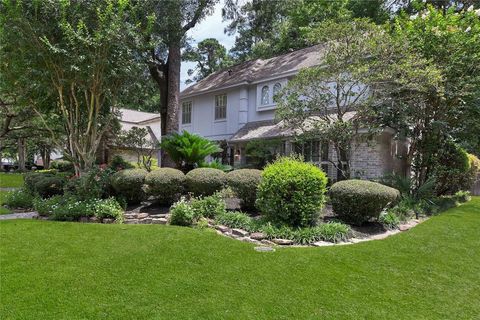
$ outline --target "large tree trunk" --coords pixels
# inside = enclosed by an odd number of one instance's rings
[[[25,159],[26,153],[25,138],[18,138],[17,143],[18,141],[18,170],[20,171],[24,171],[26,170]]]
[[[165,65],[160,62],[157,62],[149,64],[149,71],[159,90],[160,96],[160,105],[161,127],[161,134],[164,135],[166,134],[167,105],[168,103],[168,61]]]
[[[180,80],[181,58],[181,52],[180,43],[174,43],[169,46],[168,65],[168,92],[166,127],[166,134],[168,135],[178,131],[179,127],[178,111],[179,107]]]

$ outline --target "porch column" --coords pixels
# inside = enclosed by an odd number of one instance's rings
[[[244,87],[240,89],[239,96],[239,118],[238,116],[239,127],[241,127],[245,125],[248,121],[248,91],[246,87]]]

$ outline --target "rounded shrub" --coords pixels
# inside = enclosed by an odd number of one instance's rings
[[[290,157],[284,157],[277,160],[273,163],[266,166],[263,172],[261,181],[258,187],[256,206],[266,217],[269,221],[285,224],[296,227],[301,227],[310,226],[316,224],[325,201],[325,196],[327,180],[325,173],[312,164],[303,162]]]
[[[433,172],[435,178],[436,184],[435,190],[438,195],[451,195],[465,188],[465,181],[468,176],[471,165],[470,164],[468,155],[466,151],[454,142],[447,141],[439,151],[436,159],[436,163]]]
[[[193,224],[196,216],[194,208],[182,197],[179,201],[172,205],[170,212],[170,218],[169,222],[173,225],[185,226],[189,226]]]
[[[141,202],[145,197],[145,193],[143,187],[147,171],[142,169],[127,169],[118,172],[113,175],[111,179],[111,184],[113,188],[117,195],[123,197],[129,204],[133,204]]]
[[[395,203],[399,199],[400,195],[399,190],[378,183],[364,180],[345,180],[333,184],[330,190],[330,197],[334,213],[341,217],[345,221],[354,224],[361,224],[372,218],[378,219],[382,210],[386,208],[389,204]]]
[[[192,193],[196,196],[206,196],[211,195],[223,188],[226,182],[226,174],[222,171],[218,169],[210,168],[198,168],[188,172],[186,175],[186,181],[187,191]]]
[[[55,160],[51,162],[50,167],[51,169],[55,169],[59,171],[60,172],[73,172],[74,170],[74,166],[72,162],[65,160]]]
[[[256,193],[259,184],[262,178],[262,171],[255,169],[240,169],[232,171],[227,174],[227,184],[236,194],[241,201],[241,205],[243,209],[247,210],[251,210],[255,208]]]
[[[64,177],[59,176],[55,175],[42,175],[44,176],[39,176],[34,180],[33,184],[33,188],[34,192],[43,198],[51,197],[51,196],[63,194],[63,189],[67,181]]]
[[[171,204],[176,201],[177,201],[184,191],[186,178],[184,173],[182,171],[172,168],[161,168],[151,172],[146,175],[145,179],[145,183],[148,188],[148,194],[156,198],[162,203],[167,204]]]

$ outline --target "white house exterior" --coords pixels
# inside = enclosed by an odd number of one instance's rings
[[[248,141],[258,139],[283,138],[285,142],[283,152],[288,154],[295,151],[290,139],[291,133],[274,120],[276,106],[273,100],[274,93],[284,86],[301,69],[321,64],[321,46],[314,46],[269,59],[252,60],[212,74],[181,92],[179,118],[180,130],[186,130],[216,141],[226,140],[231,158],[234,165],[245,165],[247,160],[245,153],[245,146]],[[357,141],[351,160],[351,169],[355,176],[371,179],[375,179],[393,171],[404,173],[405,169],[404,161],[398,159],[406,152],[406,143],[393,140],[393,131],[386,130],[371,141]],[[329,160],[335,160],[333,148],[314,142],[309,147],[309,160],[316,163],[324,169],[334,181],[337,177],[337,171],[327,159],[327,152]]]

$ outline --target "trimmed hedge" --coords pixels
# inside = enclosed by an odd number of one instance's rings
[[[212,195],[223,188],[226,182],[226,174],[222,171],[218,169],[210,168],[198,168],[188,172],[186,175],[186,181],[187,191],[192,193],[196,196],[207,196]]]
[[[50,163],[50,168],[58,170],[60,172],[73,172],[74,170],[74,166],[72,162],[65,160],[55,160]]]
[[[67,182],[66,178],[62,176],[51,173],[30,173],[25,176],[24,181],[25,189],[29,192],[33,194],[38,194],[40,197],[45,198],[50,197],[55,195],[59,195],[63,194],[64,187]]]
[[[262,171],[255,169],[241,169],[232,171],[227,174],[227,184],[236,194],[241,201],[242,209],[251,210],[255,208],[255,204],[257,189],[260,182],[262,178]]]
[[[123,197],[129,204],[133,204],[141,202],[145,197],[145,193],[143,187],[147,171],[142,169],[127,169],[118,172],[113,175],[111,181],[112,186],[115,191],[117,195]]]
[[[285,224],[295,227],[303,227],[315,225],[320,215],[325,200],[325,196],[327,180],[325,173],[312,164],[303,162],[289,157],[277,159],[274,163],[267,165],[263,172],[263,176],[258,188],[256,205],[267,219],[276,223]]]
[[[145,179],[145,183],[147,186],[147,193],[152,196],[159,200],[162,204],[171,204],[179,199],[185,188],[185,183],[186,179],[185,175],[182,171],[172,168],[161,168],[151,172],[146,175]]]
[[[330,197],[334,213],[341,217],[344,221],[355,224],[361,224],[372,218],[378,219],[382,210],[386,208],[389,204],[395,203],[399,199],[400,195],[399,191],[393,188],[374,182],[363,180],[345,180],[333,184],[330,190]]]

